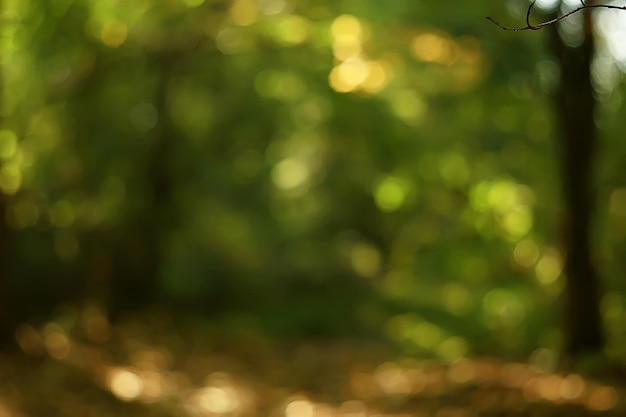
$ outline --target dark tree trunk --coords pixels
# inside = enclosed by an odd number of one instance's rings
[[[591,255],[590,230],[594,202],[593,177],[593,166],[597,132],[594,120],[595,101],[591,79],[591,66],[594,50],[594,39],[590,8],[584,11],[584,39],[579,46],[568,46],[558,32],[558,25],[550,25],[553,52],[560,70],[560,83],[554,95],[555,112],[559,126],[560,143],[562,156],[562,177],[564,202],[563,223],[563,248],[565,252],[564,272],[566,279],[564,316],[566,352],[574,358],[584,352],[593,352],[601,350],[604,345],[603,327],[599,309],[599,280],[592,264]]]
[[[167,56],[157,55],[153,60],[155,68],[159,69],[159,77],[155,86],[154,105],[158,113],[158,122],[151,132],[150,137],[152,142],[143,172],[147,193],[143,211],[132,226],[134,238],[130,244],[133,257],[125,259],[127,264],[122,266],[125,273],[123,280],[117,279],[111,289],[112,293],[111,311],[114,317],[131,310],[153,306],[159,299],[159,275],[162,264],[162,250],[161,245],[164,235],[172,222],[172,159],[176,149],[173,142],[175,137],[168,114],[168,89],[171,77],[172,59]]]

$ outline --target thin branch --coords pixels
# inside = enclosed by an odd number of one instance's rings
[[[530,17],[532,9],[534,6],[536,2],[536,0],[533,0],[529,5],[527,10],[526,17],[526,21],[527,27],[529,27],[531,26],[530,21]]]
[[[623,10],[626,11],[626,6],[619,6],[603,4],[599,5],[590,5],[581,0],[581,6],[571,11],[552,19],[534,25],[530,23],[530,15],[536,0],[533,0],[528,7],[526,15],[526,26],[520,27],[510,27],[501,24],[490,17],[485,18],[499,27],[505,30],[514,31],[533,30],[537,30],[560,21],[585,9],[599,8]]]

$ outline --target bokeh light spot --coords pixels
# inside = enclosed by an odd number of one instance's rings
[[[125,23],[118,20],[111,20],[104,24],[100,34],[100,38],[105,45],[111,48],[116,48],[122,45],[126,41],[128,34],[128,29]]]
[[[390,72],[388,63],[377,61],[368,61],[368,74],[361,84],[362,89],[369,93],[376,93],[384,89],[384,88],[388,83],[390,79]]]
[[[443,359],[448,362],[453,362],[461,358],[466,356],[468,351],[468,343],[461,337],[454,336],[446,339],[441,342],[437,349],[439,356]]]
[[[64,329],[56,323],[48,323],[43,330],[43,338],[45,347],[48,354],[52,357],[59,360],[65,359],[68,355],[70,351],[70,341]]]
[[[314,407],[312,403],[307,400],[301,399],[289,402],[285,408],[285,417],[314,417]]]
[[[0,189],[4,194],[11,195],[16,193],[20,188],[22,184],[22,174],[20,168],[15,164],[5,164],[0,170]]]
[[[298,15],[288,15],[283,18],[277,23],[275,28],[277,39],[280,43],[286,46],[297,45],[306,42],[309,38],[311,30],[311,23],[305,18]]]
[[[234,27],[226,27],[217,33],[216,41],[218,49],[225,55],[233,55],[244,51],[249,45],[249,41],[240,28]]]
[[[9,159],[15,155],[17,151],[18,147],[18,139],[16,135],[13,131],[7,130],[0,130],[0,159]]]
[[[424,98],[416,92],[411,90],[399,90],[390,96],[389,103],[391,112],[397,117],[409,125],[416,126],[421,122],[428,109],[428,104]]]
[[[341,41],[352,40],[358,42],[362,41],[363,33],[363,28],[359,19],[354,16],[346,14],[336,17],[331,26],[331,32],[333,37],[337,40]]]
[[[305,184],[309,177],[309,168],[303,161],[295,158],[288,158],[281,161],[275,165],[272,171],[272,180],[277,187],[284,190],[290,190]]]
[[[539,258],[540,251],[536,243],[531,239],[525,239],[516,244],[513,253],[513,257],[516,263],[521,266],[526,268],[530,268],[536,263]]]
[[[493,289],[488,292],[483,299],[483,305],[484,311],[490,323],[511,327],[515,326],[522,322],[526,314],[525,308],[521,301],[510,291],[502,289]]]
[[[586,398],[585,405],[588,409],[595,411],[607,411],[615,407],[617,400],[617,394],[616,390],[612,387],[606,386],[599,386],[591,389]]]
[[[216,387],[210,386],[201,390],[199,394],[199,403],[202,408],[209,412],[219,414],[228,413],[233,411],[240,405],[235,392],[228,388]]]
[[[258,15],[258,8],[256,4],[253,0],[236,0],[232,5],[229,13],[231,21],[235,24],[241,26],[247,26],[252,24],[256,22]]]
[[[548,252],[538,261],[535,267],[535,275],[538,282],[543,285],[547,286],[556,282],[560,275],[562,270],[562,262],[555,252]]]
[[[141,379],[137,373],[127,368],[119,367],[121,368],[114,368],[109,371],[107,375],[107,384],[111,392],[118,398],[125,401],[133,400],[140,396],[143,390],[143,384]]]
[[[476,375],[476,367],[474,363],[471,359],[465,358],[461,358],[452,363],[448,371],[448,377],[452,382],[457,383],[466,383],[471,381]]]
[[[330,86],[337,92],[349,92],[354,90],[369,77],[369,67],[367,62],[361,58],[355,57],[342,62],[333,68],[329,77]]]
[[[352,249],[350,255],[351,264],[355,272],[361,276],[369,278],[373,278],[380,272],[381,266],[381,256],[379,251],[374,247],[365,243],[357,243]]]
[[[392,212],[398,210],[404,203],[411,188],[410,184],[404,179],[394,176],[386,176],[375,185],[374,192],[374,196],[376,203],[381,210],[387,212]]]
[[[559,391],[560,395],[564,400],[569,401],[573,401],[577,400],[584,394],[586,386],[584,379],[580,376],[575,374],[570,374],[565,377],[562,382]]]
[[[409,394],[411,391],[411,382],[406,373],[401,367],[391,362],[387,362],[378,366],[374,374],[375,380],[385,393],[393,395],[396,394]]]
[[[411,51],[415,57],[423,61],[430,62],[439,63],[448,65],[454,63],[456,57],[454,49],[455,45],[453,41],[443,34],[439,33],[423,33],[414,37],[411,43]]]

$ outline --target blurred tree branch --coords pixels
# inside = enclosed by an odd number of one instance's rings
[[[514,27],[506,26],[501,24],[491,17],[487,17],[485,18],[504,30],[516,31],[531,30],[538,30],[567,18],[570,16],[587,9],[600,8],[623,10],[626,10],[626,6],[620,6],[604,4],[600,4],[596,5],[588,4],[584,0],[580,0],[581,6],[564,14],[558,16],[543,22],[534,25],[530,23],[530,16],[533,8],[537,0],[533,0],[528,6],[526,14],[526,26],[518,27]]]

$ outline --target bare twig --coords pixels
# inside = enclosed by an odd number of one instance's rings
[[[528,7],[526,15],[526,26],[520,27],[511,27],[503,25],[498,22],[491,17],[487,17],[487,19],[499,27],[505,30],[515,31],[532,30],[538,30],[542,28],[555,23],[581,11],[586,9],[599,8],[623,10],[626,10],[626,6],[618,6],[605,4],[595,5],[590,5],[585,3],[585,0],[580,0],[581,6],[564,14],[552,19],[534,25],[530,23],[530,18],[531,12],[535,4],[536,0],[533,0]]]

